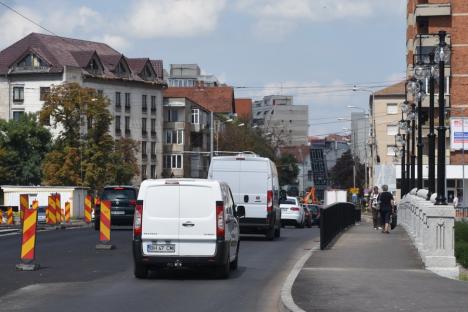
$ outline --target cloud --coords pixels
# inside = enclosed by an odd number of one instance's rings
[[[126,49],[130,45],[127,39],[121,36],[117,35],[107,34],[105,34],[101,37],[99,37],[93,40],[103,42],[107,44],[113,48],[120,51]]]
[[[143,38],[168,37],[186,37],[209,33],[215,30],[217,26],[219,17],[226,5],[226,0],[137,0],[134,4],[128,17],[127,22],[129,26],[129,30],[136,36]]]
[[[279,29],[283,35],[289,31],[293,30],[299,23],[308,22],[328,22],[345,19],[356,18],[367,18],[376,15],[387,14],[404,14],[404,5],[405,1],[401,0],[300,0],[239,0],[234,7],[239,11],[255,17],[256,21],[254,25],[254,29],[256,33],[264,35],[275,35]],[[269,28],[264,26],[269,24]]]
[[[77,7],[79,8],[72,7],[68,7],[63,4],[50,10],[49,9],[48,17],[46,21],[48,27],[53,31],[62,34],[70,35],[76,33],[92,33],[104,26],[103,19],[99,13],[85,6]],[[73,15],[69,13],[73,11]]]
[[[0,50],[8,46],[32,32],[39,32],[44,30],[39,27],[26,20],[15,13],[11,11],[5,11],[5,13],[0,16],[0,20],[2,25],[0,28]],[[41,21],[41,18],[31,10],[25,7],[16,7],[17,10],[24,13],[24,14],[37,21]]]

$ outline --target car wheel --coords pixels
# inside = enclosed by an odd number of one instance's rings
[[[240,245],[240,241],[238,241],[236,251],[236,257],[234,261],[230,263],[230,269],[235,270],[237,270],[238,266],[239,251]]]
[[[266,232],[266,239],[270,241],[274,239],[275,235],[275,228],[273,225],[273,227],[268,229]]]
[[[138,263],[135,263],[134,270],[134,276],[139,279],[143,279],[147,278],[148,274],[148,268],[146,265]]]
[[[300,229],[304,228],[305,224],[303,223],[305,223],[303,219],[302,221],[299,225],[298,228],[302,228]]]
[[[229,277],[230,271],[230,257],[228,253],[228,255],[225,263],[216,267],[216,277],[217,277],[221,279],[225,279]]]
[[[100,229],[100,221],[99,217],[96,217],[94,221],[94,229],[97,231],[101,230]]]

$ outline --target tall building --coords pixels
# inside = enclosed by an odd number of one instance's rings
[[[398,133],[399,122],[401,119],[401,106],[405,99],[405,82],[403,81],[380,90],[376,91],[371,99],[371,122],[373,126],[375,138],[375,143],[371,145],[370,166],[369,171],[371,178],[369,184],[380,186],[384,184],[388,184],[390,192],[397,190],[397,174],[399,179],[401,173],[399,165],[400,159],[396,150],[396,144],[395,137]]]
[[[367,162],[368,154],[369,127],[369,119],[367,114],[363,112],[351,112],[351,150],[353,157],[359,159],[359,162],[363,164]]]
[[[15,119],[24,113],[40,111],[44,103],[44,96],[52,86],[73,82],[85,87],[93,88],[110,100],[109,110],[113,118],[110,133],[115,138],[126,136],[140,143],[140,152],[137,156],[142,176],[134,178],[134,184],[148,177],[160,177],[162,170],[162,91],[166,84],[163,79],[163,61],[146,58],[129,58],[103,43],[67,38],[36,33],[32,33],[0,52],[0,119]],[[151,152],[155,157],[147,158],[147,146],[155,146]],[[151,125],[151,131],[148,136],[148,125]]]
[[[464,124],[463,120],[468,112],[468,86],[468,32],[466,31],[468,22],[468,1],[464,0],[408,0],[407,5],[407,50],[406,57],[408,77],[412,76],[414,65],[418,60],[423,59],[438,43],[437,33],[441,30],[445,30],[448,34],[446,40],[451,49],[451,57],[445,67],[445,94],[446,104],[452,132],[460,124]],[[455,142],[448,130],[446,143],[447,149],[446,172],[447,197],[450,201],[458,191],[468,195],[468,181],[464,178],[468,177],[464,168],[464,164],[468,159],[468,155],[464,155],[464,150],[468,149],[468,144],[462,144]],[[423,103],[425,116],[427,114],[428,100],[427,96]],[[427,171],[424,167],[424,176],[427,176]],[[425,149],[427,149],[427,140],[425,140]],[[436,92],[436,108],[438,101]],[[424,136],[428,135],[426,129]]]
[[[280,145],[302,145],[307,143],[308,131],[308,105],[293,105],[293,96],[271,95],[265,96],[262,100],[254,101],[252,109],[252,115],[253,123],[263,129],[266,134],[271,136],[273,141],[277,142]]]

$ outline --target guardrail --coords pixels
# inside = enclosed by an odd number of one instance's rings
[[[356,209],[355,205],[347,202],[341,203],[335,203],[326,207],[321,208],[320,215],[320,247],[322,250],[326,248],[331,241],[341,232],[346,228],[352,225],[357,221],[359,222],[361,217],[361,213],[360,209]]]

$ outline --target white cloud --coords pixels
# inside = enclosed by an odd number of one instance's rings
[[[106,34],[101,37],[94,39],[96,41],[103,42],[107,44],[113,48],[119,51],[125,50],[128,46],[129,48],[129,43],[127,39],[121,36],[109,34]]]
[[[5,11],[5,13],[0,16],[0,19],[2,27],[0,27],[0,50],[1,50],[27,35],[32,32],[43,32],[43,30],[39,27],[26,20],[15,13],[11,11]],[[24,14],[37,21],[40,22],[41,18],[32,11],[27,8],[23,7],[16,7],[17,10],[23,12]]]
[[[208,33],[215,30],[217,26],[219,17],[225,6],[226,0],[139,0],[134,3],[127,21],[129,28],[133,35],[144,38],[165,37],[185,37]]]
[[[375,15],[404,14],[404,7],[405,1],[401,0],[295,0],[239,0],[234,7],[239,11],[254,16],[257,20],[254,26],[256,32],[263,35],[277,35],[276,33],[279,29],[283,35],[289,30],[294,29],[296,25],[302,22],[326,22],[343,19],[358,18],[367,18]],[[276,24],[276,28],[271,26]],[[270,25],[270,27],[265,27],[265,25]]]

